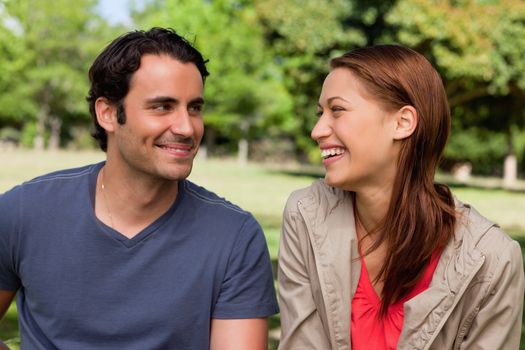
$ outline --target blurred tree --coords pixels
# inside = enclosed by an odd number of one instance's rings
[[[195,43],[196,47],[209,59],[208,69],[211,74],[206,83],[206,110],[205,114],[206,134],[205,141],[208,151],[212,151],[218,137],[237,145],[240,163],[247,160],[248,141],[253,138],[268,137],[268,133],[280,134],[294,127],[295,122],[291,116],[291,99],[283,83],[283,74],[273,62],[268,48],[265,43],[260,24],[250,1],[220,0],[213,1],[197,0],[148,1],[144,9],[133,13],[134,20],[141,27],[147,29],[153,26],[161,26],[174,27],[177,32]]]
[[[0,2],[0,73],[0,108],[0,127],[9,124],[21,127],[24,121],[24,117],[31,115],[36,115],[36,107],[28,101],[30,94],[21,86],[17,82],[23,76],[25,68],[30,64],[30,56],[26,51],[22,42],[18,38],[22,29],[19,27],[18,23],[7,14],[4,4]]]
[[[523,130],[525,123],[524,107],[525,101],[525,61],[522,56],[525,51],[525,3],[521,0],[396,0],[389,1],[375,0],[333,1],[313,0],[255,0],[257,11],[265,28],[266,39],[273,45],[276,57],[287,77],[287,86],[294,96],[295,111],[300,122],[294,132],[299,150],[307,153],[312,144],[307,138],[315,120],[313,111],[330,58],[355,47],[384,43],[398,43],[414,48],[429,58],[444,78],[454,119],[454,130],[446,156],[455,161],[474,161],[474,169],[486,173],[495,173],[494,159],[512,158],[517,150],[513,130]],[[317,156],[317,149],[309,154]],[[487,142],[488,137],[498,142]]]
[[[73,7],[71,2],[66,0],[47,1],[43,0],[27,0],[21,1],[7,0],[0,9],[0,68],[3,73],[0,79],[0,122],[23,124],[25,130],[34,130],[33,146],[38,149],[45,148],[45,138],[48,137],[48,148],[55,149],[59,147],[62,126],[80,121],[86,122],[88,114],[85,99],[87,91],[87,67],[94,55],[95,39],[99,40],[103,22],[94,12],[95,0],[77,0]]]
[[[320,0],[255,0],[255,7],[261,22],[264,26],[266,39],[273,49],[275,61],[284,73],[286,86],[294,97],[294,116],[295,122],[291,133],[297,147],[297,155],[304,161],[320,161],[320,154],[309,136],[315,121],[316,102],[318,98],[323,80],[328,70],[328,64],[329,58],[336,56],[353,47],[365,45],[368,40],[361,28],[354,26],[355,21],[361,23],[361,14],[358,10],[355,2],[343,0],[324,1]]]
[[[509,170],[515,168],[516,155],[524,155],[525,97],[525,4],[522,0],[368,0],[145,0],[145,6],[135,10],[133,16],[137,25],[146,29],[155,25],[172,26],[189,39],[210,59],[209,68],[212,74],[207,83],[206,143],[210,149],[222,141],[229,151],[236,149],[246,156],[248,141],[285,136],[294,143],[302,159],[319,159],[318,151],[308,135],[315,121],[315,105],[331,58],[357,46],[396,42],[412,47],[426,55],[438,69],[444,78],[453,114],[453,134],[445,156],[451,161],[473,161],[475,171],[489,173],[501,171],[493,163],[506,157]],[[48,2],[41,0],[2,0],[0,7],[0,127],[11,126],[24,130],[21,137],[36,146],[43,147],[45,135],[49,137],[49,147],[57,147],[60,134],[67,135],[78,123],[89,123],[84,98],[87,88],[86,71],[101,42],[115,36],[116,30],[107,26],[93,11],[98,0],[78,0],[73,7],[67,0]]]
[[[385,19],[392,28],[398,41],[426,54],[431,59],[446,81],[446,87],[454,119],[454,131],[446,155],[455,159],[466,158],[474,162],[474,170],[480,160],[479,151],[484,150],[489,158],[494,151],[493,142],[488,142],[488,138],[493,138],[501,141],[497,153],[500,159],[505,158],[504,177],[509,185],[517,177],[516,154],[524,151],[515,148],[515,130],[523,130],[525,125],[525,61],[522,56],[525,51],[525,3],[521,0],[461,0],[451,1],[399,0]]]

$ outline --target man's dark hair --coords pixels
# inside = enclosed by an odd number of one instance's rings
[[[87,98],[91,115],[93,119],[95,130],[91,133],[103,151],[107,151],[107,133],[98,123],[95,108],[95,102],[100,97],[104,97],[117,106],[117,119],[120,124],[125,124],[125,115],[123,101],[129,90],[129,84],[132,76],[139,68],[142,56],[147,54],[160,55],[165,54],[183,63],[193,63],[199,71],[204,83],[205,79],[209,74],[206,68],[206,61],[198,50],[193,47],[191,43],[179,35],[172,28],[160,28],[156,27],[147,31],[139,30],[127,33],[117,38],[106,47],[95,60],[89,71],[89,77],[91,85]]]

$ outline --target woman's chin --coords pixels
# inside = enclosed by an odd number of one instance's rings
[[[339,179],[335,178],[337,177],[331,176],[327,173],[328,174],[325,174],[324,182],[329,186],[337,188],[343,188],[343,182]]]
[[[338,177],[336,176],[331,176],[327,173],[325,176],[324,181],[328,186],[340,189],[346,191],[356,191],[356,186],[355,182],[350,180],[350,179]]]

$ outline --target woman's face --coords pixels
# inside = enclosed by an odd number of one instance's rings
[[[328,185],[351,191],[359,192],[368,189],[380,190],[393,184],[396,171],[396,164],[399,150],[394,138],[396,123],[395,112],[388,112],[374,99],[366,91],[363,84],[348,68],[336,68],[329,73],[324,82],[318,105],[318,112],[319,118],[310,136],[318,143],[326,170],[325,180]]]

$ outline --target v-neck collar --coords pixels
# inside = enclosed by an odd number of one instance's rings
[[[91,211],[94,222],[96,223],[101,232],[100,233],[128,248],[132,248],[136,245],[150,236],[162,226],[173,214],[183,199],[185,191],[184,180],[180,180],[179,183],[177,195],[175,200],[168,210],[158,218],[131,238],[127,237],[118,231],[107,225],[97,218],[95,212],[95,202],[97,177],[100,171],[105,164],[105,160],[94,165],[89,177],[89,186],[91,206]]]

